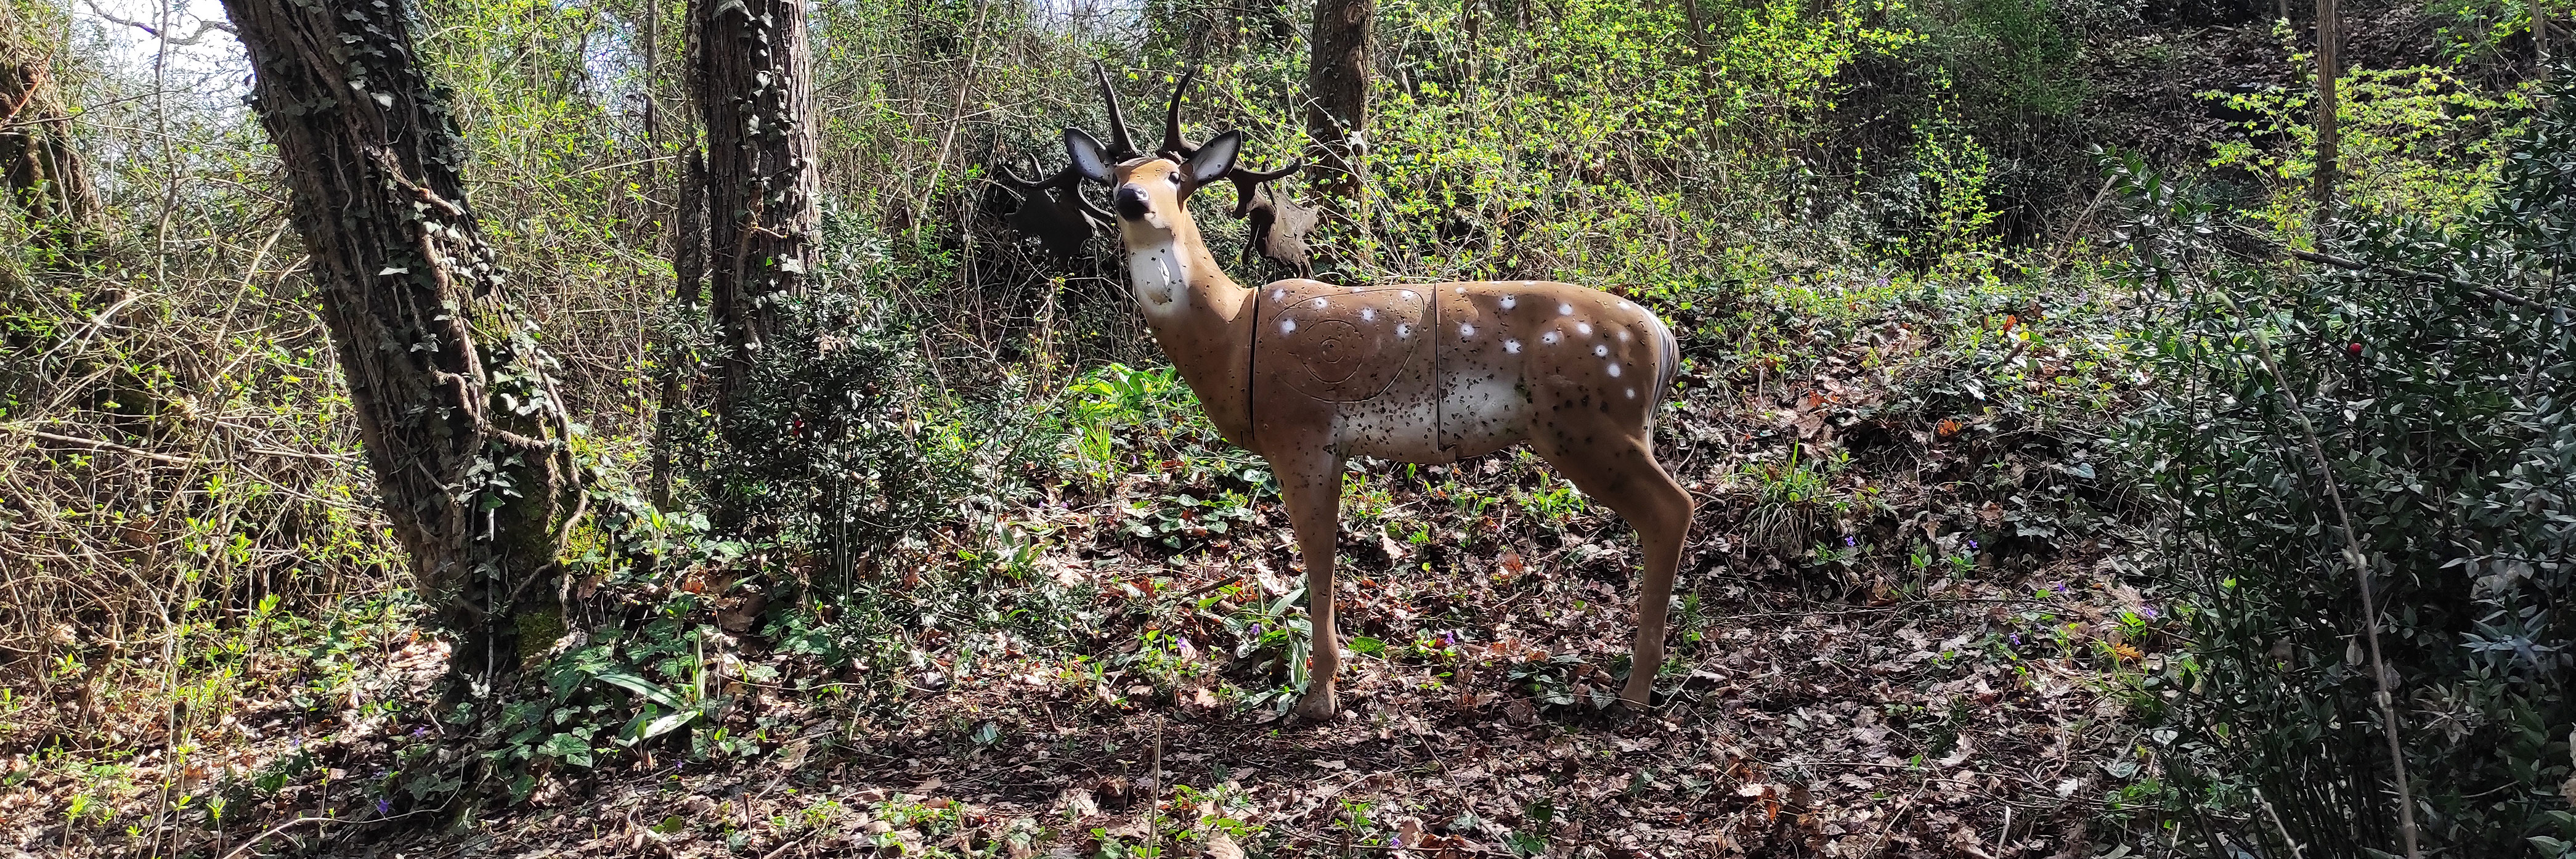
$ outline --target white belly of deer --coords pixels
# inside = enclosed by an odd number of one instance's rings
[[[1167,240],[1160,243],[1136,248],[1130,255],[1131,278],[1139,306],[1149,319],[1163,319],[1184,310],[1181,302],[1189,277],[1187,259],[1171,241]]]
[[[1481,455],[1526,437],[1531,403],[1516,374],[1477,372],[1470,382],[1454,377],[1443,382],[1444,395],[1440,407],[1441,441],[1451,454],[1463,457]]]
[[[1515,375],[1498,374],[1470,382],[1440,385],[1443,395],[1392,395],[1371,400],[1339,404],[1334,430],[1334,447],[1345,455],[1375,457],[1404,462],[1440,464],[1497,450],[1527,437],[1531,403]]]

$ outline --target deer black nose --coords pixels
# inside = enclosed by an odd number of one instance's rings
[[[1115,196],[1114,204],[1117,211],[1122,217],[1132,220],[1139,220],[1144,218],[1150,210],[1149,200],[1142,190],[1132,185],[1123,185],[1118,190]]]

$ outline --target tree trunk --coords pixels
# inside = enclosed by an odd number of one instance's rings
[[[699,88],[695,66],[684,66],[681,94],[681,150],[676,203],[669,236],[675,283],[671,319],[661,358],[649,494],[657,510],[672,510],[676,447],[682,418],[694,408],[688,379],[695,372],[690,335],[704,309],[703,283],[706,224],[703,197],[705,161],[690,120],[697,116],[693,99]],[[683,58],[694,58],[699,35],[693,18],[683,27]],[[657,92],[662,78],[648,74],[647,92]],[[648,69],[659,69],[659,54],[648,52]],[[656,135],[655,156],[667,150]],[[654,21],[659,21],[659,2],[652,4]],[[658,37],[658,23],[646,32]]]
[[[1365,154],[1366,97],[1369,80],[1368,48],[1374,16],[1374,0],[1319,0],[1315,9],[1310,40],[1312,49],[1306,84],[1308,96],[1307,125],[1309,136],[1322,146],[1316,186],[1330,196],[1347,202],[1361,199],[1361,161]],[[1326,208],[1339,217],[1351,217],[1361,210],[1357,207],[1328,203]]]
[[[688,381],[695,367],[681,332],[693,327],[704,309],[704,275],[707,240],[705,193],[706,185],[706,158],[692,146],[684,155],[672,239],[672,254],[676,283],[674,312],[680,317],[664,353],[653,461],[653,503],[662,511],[672,510],[675,457],[682,417],[692,408]]]
[[[469,308],[504,280],[493,250],[482,240],[458,173],[467,159],[451,114],[416,62],[410,4],[344,0],[224,0],[255,73],[252,102],[285,167],[295,223],[307,245],[324,319],[336,349],[383,506],[438,621],[461,637],[450,664],[459,673],[488,678],[518,667],[521,624],[540,624],[560,615],[550,583],[559,576],[557,554],[584,501],[578,470],[566,443],[571,433],[531,325],[503,309],[492,322],[510,329],[491,343],[478,343]]]
[[[2316,0],[2316,58],[2315,173],[2312,191],[2317,210],[2316,220],[2321,224],[2330,213],[2334,201],[2339,155],[2337,83],[2339,75],[2339,13],[2336,0]]]
[[[2528,0],[2528,7],[2535,65],[2538,70],[2538,76],[2545,79],[2548,75],[2551,56],[2549,40],[2550,28],[2547,18],[2548,11],[2542,0]]]
[[[691,10],[696,23],[696,97],[706,133],[705,202],[709,227],[707,268],[711,287],[713,320],[726,350],[717,393],[719,420],[726,420],[746,368],[763,345],[774,298],[800,291],[809,279],[819,213],[816,204],[818,144],[811,121],[810,58],[803,5],[795,0],[698,1]]]
[[[107,229],[107,212],[71,139],[70,115],[50,74],[52,48],[22,19],[15,3],[0,2],[0,172],[0,183],[5,183],[14,202],[28,215],[35,239],[76,259],[86,257]]]

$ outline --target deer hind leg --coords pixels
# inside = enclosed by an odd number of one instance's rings
[[[1606,504],[1637,530],[1646,560],[1636,609],[1637,625],[1630,675],[1620,698],[1634,708],[1650,706],[1654,680],[1662,662],[1668,607],[1681,552],[1693,516],[1692,497],[1656,462],[1647,439],[1620,436],[1603,439],[1599,444],[1563,443],[1534,447],[1590,498]],[[1563,435],[1541,433],[1535,441],[1565,439]]]
[[[1310,676],[1308,690],[1294,708],[1296,716],[1319,721],[1330,719],[1337,714],[1336,677],[1340,660],[1334,603],[1336,550],[1338,541],[1342,462],[1339,456],[1321,451],[1271,459],[1307,572],[1307,591],[1310,628]]]

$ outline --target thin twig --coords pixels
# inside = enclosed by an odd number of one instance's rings
[[[2364,617],[2364,632],[2377,691],[2375,696],[2390,754],[2398,797],[2401,834],[2408,859],[2421,858],[2403,747],[2399,735],[2390,678],[2382,657],[2377,614],[2367,559],[2341,497],[2337,481],[2314,428],[2285,377],[2274,362],[2268,343],[2269,337],[2258,331],[2256,336],[2257,356],[2286,400],[2318,469],[2328,498],[2337,517],[2345,544],[2346,562],[2354,568]]]
[[[46,432],[12,423],[0,424],[0,428],[18,432],[51,441],[123,453],[167,464],[181,466],[195,466],[208,464],[198,460],[157,453],[115,443]]]
[[[243,842],[225,855],[224,859],[237,859],[267,838],[299,825],[310,823],[328,824],[349,822],[338,818],[320,817],[301,817],[275,826]]]
[[[2290,257],[2344,269],[2402,276],[2428,282],[2443,284],[2471,291],[2491,299],[2531,310],[2564,315],[2576,315],[2576,311],[2547,304],[2484,285],[2445,275],[2394,265],[2375,264],[2323,253],[2292,248],[2276,240],[2240,226],[2238,230],[2248,236],[2272,245]]]
[[[2254,788],[2253,793],[2270,821],[2283,840],[2283,844],[2290,850],[2292,859],[2304,859],[2304,846],[2295,840],[2286,828],[2274,807],[2262,793],[2260,788]]]
[[[1934,778],[1928,771],[1924,778],[1918,782],[1918,789],[1902,803],[1898,807],[1891,815],[1872,847],[1860,855],[1867,857],[1882,856],[1885,847],[1904,816],[1925,791]]]

